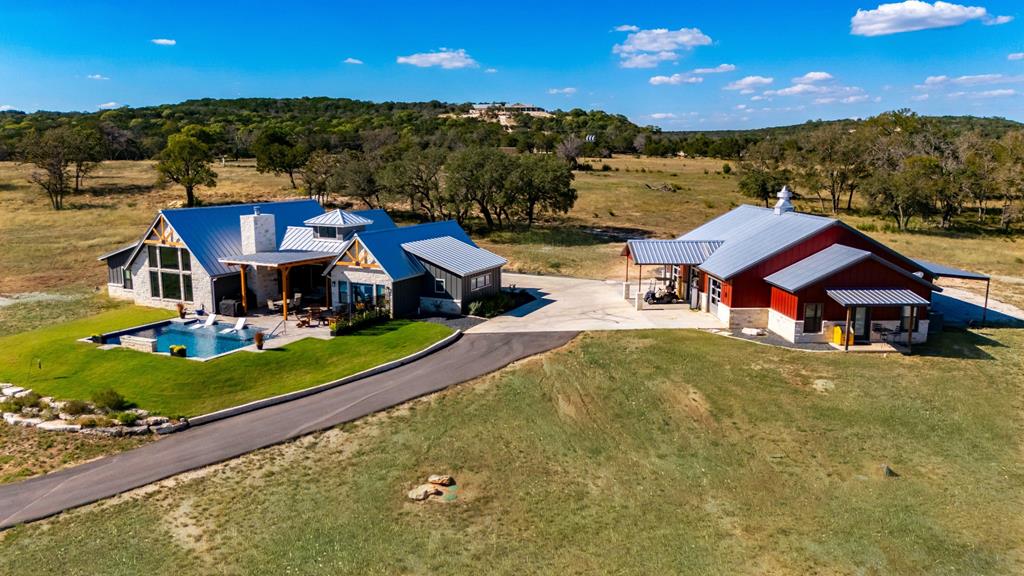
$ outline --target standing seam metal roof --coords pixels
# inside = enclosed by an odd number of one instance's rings
[[[421,259],[431,263],[463,277],[507,264],[507,260],[489,251],[473,246],[449,236],[434,238],[404,243],[401,245],[403,249]]]
[[[765,281],[790,292],[795,292],[822,279],[826,278],[854,264],[862,261],[873,256],[870,252],[840,244],[834,244],[822,250],[766,277]]]
[[[402,244],[427,239],[448,236],[474,247],[476,246],[456,221],[443,221],[416,225],[359,232],[354,235],[369,252],[393,281],[397,281],[422,274],[424,269],[421,263],[413,256],[403,249]],[[340,255],[325,269],[325,274],[329,273],[338,263]]]
[[[693,265],[702,263],[716,250],[722,245],[722,241],[699,240],[695,241],[683,240],[653,240],[636,239],[627,241],[630,253],[635,263],[643,265],[651,264]]]
[[[826,290],[826,294],[831,298],[845,307],[856,306],[864,306],[868,307],[881,306],[925,306],[930,305],[930,301],[907,289],[836,289],[834,290]]]
[[[318,225],[343,227],[358,226],[365,226],[371,224],[372,220],[363,216],[353,213],[336,209],[324,213],[304,221],[304,224],[311,226]]]
[[[331,239],[317,238],[314,233],[314,229],[304,226],[289,226],[280,244],[280,250],[300,250],[326,252],[331,252],[337,254],[342,253],[349,243],[349,239],[340,238],[336,239]]]

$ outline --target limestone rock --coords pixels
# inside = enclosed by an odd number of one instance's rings
[[[28,389],[22,389],[22,390],[13,394],[14,398],[20,398],[28,395],[32,393],[32,390]]]
[[[6,384],[0,391],[0,395],[7,396],[13,396],[26,390],[22,387]]]
[[[408,492],[408,498],[415,501],[423,501],[432,496],[442,494],[442,490],[437,487],[436,485],[427,483],[419,486]]]
[[[41,418],[23,417],[19,416],[15,416],[10,424],[21,426],[30,427],[34,427],[44,422]]]
[[[167,417],[157,416],[151,416],[146,418],[141,422],[147,426],[158,426],[169,423],[169,419]]]
[[[126,427],[125,433],[128,435],[145,435],[150,433],[150,429],[149,426],[143,425],[134,426]]]
[[[764,329],[756,328],[751,328],[747,327],[749,328],[744,328],[740,331],[745,335],[752,336],[762,336],[766,334],[766,332]]]
[[[36,427],[43,430],[62,432],[79,432],[83,428],[79,425],[62,420],[54,420],[41,423]]]
[[[430,484],[447,487],[455,484],[455,480],[453,476],[447,475],[443,475],[435,474],[429,476],[427,480]]]

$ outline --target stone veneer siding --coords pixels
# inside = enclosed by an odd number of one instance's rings
[[[153,298],[150,294],[148,258],[148,250],[144,247],[130,267],[133,289],[129,291],[113,285],[108,285],[108,293],[115,298],[131,300],[137,305],[170,309],[176,309],[179,300],[172,300],[160,298]],[[190,252],[193,297],[194,301],[185,305],[192,309],[197,309],[201,307],[208,311],[217,311],[213,302],[212,283],[210,276]]]

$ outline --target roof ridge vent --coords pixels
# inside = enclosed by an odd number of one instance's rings
[[[795,212],[795,208],[791,202],[791,199],[793,195],[785,184],[781,191],[777,193],[778,201],[774,208],[774,212],[776,215],[780,215],[786,212]]]

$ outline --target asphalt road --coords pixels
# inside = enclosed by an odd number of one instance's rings
[[[400,368],[310,396],[183,431],[136,449],[21,482],[0,486],[0,529],[40,519],[194,469],[210,465],[307,434],[335,426],[495,371],[514,361],[561,346],[575,336],[575,331],[507,334],[467,334],[454,344],[434,354]]]

